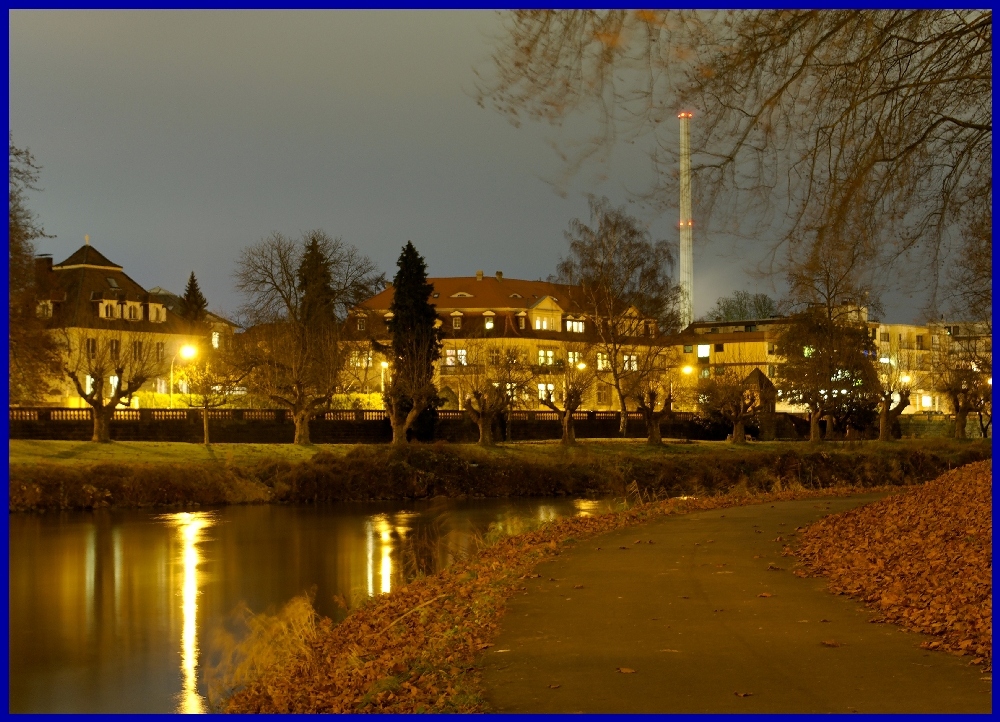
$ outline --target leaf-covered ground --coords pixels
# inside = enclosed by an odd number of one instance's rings
[[[756,495],[742,492],[700,499],[688,498],[654,502],[599,516],[562,519],[527,533],[505,538],[437,574],[417,580],[388,595],[377,597],[350,613],[340,625],[322,619],[305,641],[306,651],[239,682],[239,689],[220,706],[227,712],[303,713],[332,712],[485,712],[476,660],[495,637],[507,597],[519,590],[542,558],[561,552],[562,544],[668,515],[763,502],[869,493],[886,489],[840,487],[835,489],[789,490]]]
[[[974,657],[973,662],[992,669],[992,461],[983,461],[949,471],[932,482],[868,505],[824,518],[801,532],[795,553],[809,574],[829,577],[831,590],[860,599],[879,612],[879,619],[937,637],[921,646]]]

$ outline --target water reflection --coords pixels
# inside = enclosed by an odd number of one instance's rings
[[[180,543],[179,563],[182,577],[180,594],[182,615],[181,656],[182,689],[178,697],[177,713],[206,713],[205,700],[198,692],[198,623],[199,565],[202,559],[198,544],[203,542],[203,531],[214,524],[213,514],[209,512],[183,512],[159,517],[175,527]]]
[[[430,574],[475,551],[492,529],[515,534],[557,517],[597,513],[609,507],[606,502],[542,499],[391,503],[376,503],[321,507],[250,506],[163,515],[142,510],[81,512],[40,515],[9,515],[9,712],[198,712],[208,710],[204,671],[213,660],[212,635],[242,602],[254,613],[277,609],[293,597],[314,588],[317,612],[339,621],[348,613],[337,600],[352,606],[366,598],[390,592],[421,574]]]

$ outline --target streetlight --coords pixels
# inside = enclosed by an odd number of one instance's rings
[[[683,366],[682,371],[685,375],[689,375],[692,373],[693,369],[691,366]]]
[[[385,372],[389,365],[387,361],[381,361],[381,390],[384,395],[385,392]]]
[[[173,408],[174,370],[174,363],[178,355],[183,359],[188,360],[194,357],[197,353],[197,349],[194,345],[185,344],[175,353],[171,360],[170,369],[170,385],[169,408]]]

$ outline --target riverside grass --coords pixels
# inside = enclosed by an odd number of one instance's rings
[[[624,441],[583,443],[568,449],[554,443],[522,443],[487,449],[472,445],[414,444],[402,448],[380,445],[313,447],[308,457],[299,457],[307,450],[279,445],[240,450],[241,445],[212,446],[213,460],[197,459],[204,447],[183,444],[146,446],[143,442],[65,446],[69,442],[11,442],[9,509],[13,512],[266,503],[328,503],[375,500],[411,500],[440,496],[454,498],[490,498],[520,496],[624,496],[629,488],[640,499],[721,494],[737,488],[755,492],[798,486],[813,490],[841,486],[906,485],[924,482],[951,468],[991,458],[991,444],[981,441],[960,442],[926,441],[810,445],[803,442],[775,442],[735,447],[724,443],[668,444],[658,447]],[[103,454],[106,461],[92,461],[87,454]],[[45,443],[53,444],[49,458],[43,454]],[[184,450],[191,452],[192,460],[181,461]]]
[[[493,530],[494,542],[436,574],[418,579],[387,595],[375,597],[354,610],[338,625],[327,619],[303,623],[311,612],[303,596],[257,627],[289,629],[285,636],[250,634],[244,643],[226,648],[230,667],[214,668],[213,708],[228,713],[336,713],[359,712],[395,713],[490,712],[482,695],[481,676],[475,660],[492,645],[509,596],[523,589],[523,582],[538,563],[583,539],[670,515],[759,503],[880,492],[900,492],[895,486],[806,489],[795,483],[792,488],[760,493],[741,487],[713,497],[652,501],[598,516],[566,518],[545,523],[530,531],[506,537]],[[255,675],[247,675],[247,660],[281,659],[273,665],[255,667]],[[294,629],[309,629],[306,637]]]

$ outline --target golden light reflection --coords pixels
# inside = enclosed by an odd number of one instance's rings
[[[177,713],[207,713],[205,701],[197,692],[197,676],[199,649],[197,639],[197,605],[199,576],[198,567],[202,560],[198,545],[203,539],[203,531],[215,523],[211,512],[182,512],[161,517],[176,527],[181,544],[179,559],[182,571],[181,599],[182,603],[181,667],[183,683],[182,690],[179,695]]]
[[[572,502],[576,510],[576,516],[583,517],[595,515],[599,513],[606,507],[606,503],[601,501],[584,499],[577,499]]]

